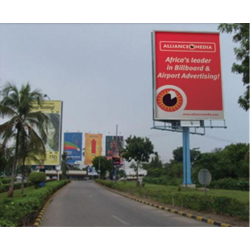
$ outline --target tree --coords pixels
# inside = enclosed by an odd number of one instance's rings
[[[245,177],[249,178],[249,159],[246,158],[246,156],[249,152],[249,144],[242,143],[238,143],[236,144],[231,144],[225,147],[225,148],[222,153],[222,159],[223,163],[227,166],[228,170],[228,177],[235,178]]]
[[[222,32],[231,33],[234,31],[236,33],[233,37],[233,41],[236,43],[240,42],[240,47],[238,48],[234,48],[234,52],[236,56],[236,60],[241,62],[240,64],[234,63],[233,64],[232,68],[232,72],[240,74],[243,74],[242,81],[243,81],[243,85],[246,85],[246,90],[243,95],[239,97],[238,102],[241,107],[246,111],[249,109],[249,23],[238,23],[228,24],[224,23],[219,25],[218,29]]]
[[[0,125],[0,138],[4,141],[1,143],[4,147],[10,141],[14,139],[15,148],[13,165],[12,166],[12,179],[10,187],[8,194],[8,197],[12,197],[14,190],[14,183],[16,172],[17,164],[20,157],[19,153],[20,151],[20,143],[23,144],[21,137],[25,137],[29,139],[32,143],[36,140],[43,145],[45,151],[44,143],[47,138],[46,134],[44,130],[44,124],[47,125],[48,121],[48,117],[40,111],[36,112],[32,112],[32,105],[35,103],[41,104],[40,103],[43,99],[43,94],[38,90],[31,91],[30,83],[23,85],[20,90],[13,84],[8,83],[3,87],[2,94],[3,98],[0,104],[0,115],[4,118],[9,118],[9,120]],[[33,128],[34,124],[39,132],[41,136],[40,137]]]
[[[68,161],[72,159],[73,158],[68,157],[67,153],[64,151],[62,155],[61,167],[62,175],[62,179],[66,179],[67,177],[67,172],[69,169],[67,162]]]
[[[178,147],[177,149],[173,150],[173,153],[174,161],[179,162],[183,162],[183,147]],[[194,148],[190,150],[190,160],[192,166],[197,159],[201,153],[198,149],[199,148]]]
[[[123,158],[129,162],[133,160],[134,162],[135,160],[136,164],[134,168],[136,173],[137,179],[137,186],[140,186],[138,178],[139,174],[139,167],[140,169],[142,163],[147,163],[149,160],[151,155],[154,154],[158,154],[152,150],[154,150],[154,149],[153,145],[149,139],[147,138],[143,138],[134,136],[130,136],[125,142],[126,142],[126,146],[125,147],[121,152]]]
[[[217,180],[225,178],[232,178],[236,179],[241,178],[249,178],[249,158],[245,157],[249,154],[249,144],[240,143],[236,144],[231,144],[227,146],[221,150],[214,150],[209,153],[202,153],[197,161],[195,162],[193,171],[192,172],[192,176],[194,180],[198,181],[197,177],[200,169],[204,168],[208,169],[211,173],[213,180]]]
[[[120,178],[126,178],[127,177],[126,173],[123,169],[119,169],[118,172],[119,179]]]
[[[150,162],[145,164],[143,164],[143,169],[147,170],[154,169],[161,169],[163,166],[163,164],[159,156],[158,155],[157,153],[154,157],[152,157]]]
[[[46,155],[46,152],[44,144],[42,140],[39,136],[34,136],[34,134],[32,133],[27,134],[27,131],[23,131],[18,135],[20,135],[19,142],[20,142],[18,148],[18,165],[20,166],[21,170],[22,179],[21,184],[21,194],[23,194],[24,190],[24,185],[25,173],[28,172],[29,167],[26,164],[26,160],[36,162],[40,162],[41,164],[41,160],[39,160],[37,156],[38,156],[42,159],[44,159]],[[16,136],[15,133],[14,136]]]
[[[201,168],[202,169],[208,169],[210,172],[212,176],[212,180],[220,179],[226,176],[227,167],[220,163],[221,156],[221,152],[211,152],[207,153],[202,153],[200,157],[195,163],[192,170],[192,179],[195,183],[199,183],[198,180],[198,174]]]
[[[163,174],[163,170],[164,170],[162,161],[161,161],[159,156],[157,155],[153,157],[152,157],[150,162],[145,164],[143,164],[143,169],[147,170],[147,176],[152,177],[161,177]]]
[[[171,163],[166,164],[166,170],[165,170],[167,178],[170,179],[182,179],[183,177],[183,164],[180,162],[171,161]]]
[[[99,173],[100,171],[100,178],[103,179],[106,177],[106,172],[108,171],[110,175],[111,175],[113,168],[111,161],[109,160],[104,156],[97,156],[99,157],[95,157],[92,162],[93,163],[93,167],[95,167],[95,168]]]

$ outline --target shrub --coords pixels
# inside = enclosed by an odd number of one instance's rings
[[[145,183],[158,184],[166,185],[177,186],[181,184],[182,182],[182,180],[177,178],[170,178],[166,176],[156,177],[151,177],[147,176],[143,178],[143,180]]]
[[[42,172],[34,172],[30,173],[28,180],[32,183],[34,184],[35,188],[38,188],[40,183],[45,181],[46,179],[46,174]]]
[[[1,219],[0,223],[0,227],[15,227],[15,224],[10,221],[5,219]]]
[[[11,183],[11,178],[7,177],[5,177],[2,179],[2,183],[5,184]]]
[[[30,224],[34,219],[46,201],[49,196],[66,184],[71,181],[65,180],[57,182],[52,182],[43,188],[37,189],[18,200],[14,200],[9,198],[6,198],[1,201],[0,208],[1,213],[0,214],[0,226],[6,226],[4,227],[15,226],[25,226]]]
[[[249,181],[241,180],[238,181],[238,186],[239,190],[245,191],[249,191]]]
[[[10,184],[9,182],[8,184],[4,184],[1,186],[0,187],[0,193],[7,192],[9,190]],[[14,189],[16,190],[21,188],[21,183],[14,183]],[[28,187],[34,184],[29,182],[26,183],[25,181],[24,186],[24,187]]]
[[[212,181],[209,187],[217,189],[237,190],[247,191],[249,191],[249,182],[244,180],[240,180],[229,178],[225,178],[216,181]]]
[[[99,183],[114,189],[128,193],[132,195],[149,198],[169,205],[178,206],[198,211],[210,212],[225,215],[238,216],[242,219],[247,220],[249,219],[249,204],[242,203],[236,199],[222,196],[218,197],[214,196],[204,196],[197,194],[184,194],[180,192],[176,193],[166,192],[167,191],[151,190],[146,188],[142,188],[130,187],[123,185],[112,185],[105,181],[99,182]]]

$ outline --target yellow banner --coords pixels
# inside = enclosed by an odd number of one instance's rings
[[[48,100],[50,101],[45,101],[41,102],[41,105],[39,105],[36,103],[32,105],[32,109],[31,110],[32,112],[41,111],[46,114],[50,114],[57,113],[61,115],[62,103],[61,101],[52,101]]]
[[[54,101],[48,100],[50,101],[44,101],[40,104],[42,105],[34,104],[32,108],[32,112],[35,112],[40,111],[44,113],[49,117],[50,121],[47,128],[47,140],[45,143],[46,153],[46,157],[45,159],[41,159],[41,163],[33,162],[29,162],[29,164],[34,165],[60,165],[60,155],[61,143],[62,111],[62,102],[60,101]],[[37,132],[36,128],[34,128]]]
[[[92,161],[95,157],[100,156],[101,156],[102,152],[102,134],[90,134],[86,133],[85,136],[85,159],[84,164],[87,165],[92,165]]]

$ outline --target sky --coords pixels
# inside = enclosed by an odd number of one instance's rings
[[[176,23],[159,23],[116,23],[104,24],[100,23],[84,24],[0,24],[0,66],[1,86],[8,82],[15,83],[18,87],[29,82],[33,89],[39,89],[52,100],[61,100],[63,104],[63,121],[62,132],[83,132],[83,146],[84,144],[84,133],[103,133],[103,155],[105,151],[105,135],[116,135],[116,125],[118,125],[118,134],[125,139],[131,135],[149,138],[152,142],[163,162],[168,162],[172,157],[173,150],[182,146],[182,133],[163,131],[151,129],[153,125],[152,112],[152,67],[151,32],[155,30],[176,31],[218,32],[218,23]],[[236,61],[233,49],[237,46],[232,40],[232,34],[222,33],[220,37],[222,74],[225,117],[227,129],[221,128],[206,129],[205,136],[191,135],[190,140],[190,148],[198,148],[202,152],[209,152],[215,148],[223,148],[232,143],[249,143],[249,113],[240,108],[237,102],[238,98],[245,90],[242,81],[242,76],[231,72],[231,66]],[[222,121],[219,125],[225,125]]]

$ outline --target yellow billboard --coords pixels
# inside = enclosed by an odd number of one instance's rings
[[[46,158],[41,160],[38,164],[38,162],[29,162],[29,164],[36,165],[53,165],[55,166],[60,165],[61,145],[62,123],[62,102],[60,101],[54,101],[48,100],[50,101],[43,101],[40,105],[36,104],[33,104],[32,108],[32,112],[35,112],[40,111],[47,115],[49,118],[49,123],[47,127],[47,141],[45,142],[46,154]]]
[[[92,165],[92,161],[95,157],[100,156],[101,156],[102,150],[102,134],[91,134],[85,133],[85,157],[84,164],[87,165]]]

